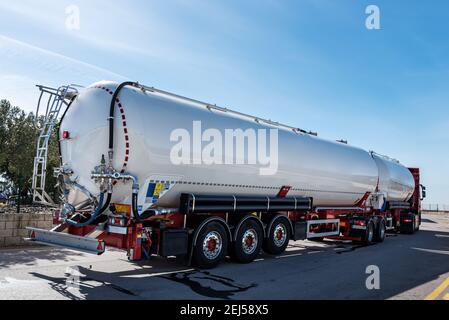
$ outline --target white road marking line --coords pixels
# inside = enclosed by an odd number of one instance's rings
[[[298,253],[294,254],[290,254],[281,256],[277,256],[275,257],[276,259],[285,258],[297,256],[303,255],[303,253]]]
[[[413,247],[410,249],[412,249],[425,252],[434,253],[438,254],[449,255],[449,251],[443,250],[437,250],[421,248]]]
[[[135,275],[131,275],[123,276],[125,278],[143,278],[159,276],[174,274],[179,273],[184,273],[196,270],[192,268],[193,269],[188,269],[173,271],[164,272],[148,274]]]

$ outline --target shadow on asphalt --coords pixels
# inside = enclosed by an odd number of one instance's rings
[[[0,259],[0,268],[8,267],[13,266],[19,264],[23,264],[27,266],[34,266],[37,260],[45,260],[55,262],[59,262],[63,261],[66,262],[73,261],[75,257],[84,255],[82,253],[61,248],[48,250],[48,246],[43,248],[26,248],[18,250],[19,249],[9,249],[1,251],[1,256],[6,259]]]
[[[386,299],[436,279],[449,271],[449,249],[448,232],[422,230],[414,235],[388,235],[393,240],[386,239],[385,243],[368,246],[360,246],[344,243],[335,243],[331,246],[306,246],[292,246],[286,255],[293,256],[286,259],[278,259],[262,254],[263,261],[245,265],[226,262],[211,271],[197,270],[187,270],[173,259],[153,258],[149,261],[132,262],[138,269],[118,272],[104,272],[80,267],[79,289],[83,299],[107,299],[109,291],[112,298],[125,299],[171,299],[166,290],[162,296],[157,294],[161,288],[168,287],[173,288],[173,299],[191,299],[196,297],[218,299],[252,299],[251,292],[258,291],[254,297],[268,299],[288,299],[288,296],[274,295],[267,290],[267,286],[287,286],[294,289],[296,299]],[[364,270],[368,264],[377,264],[381,270],[383,282],[382,290],[369,291],[364,286],[366,274],[354,272],[347,269]],[[69,260],[73,252],[61,250],[54,252],[36,252],[32,257],[19,257],[22,261],[13,261],[32,264],[34,259]],[[66,287],[67,275],[56,278],[33,272],[32,275],[50,282],[52,289],[71,299],[78,299],[64,287]],[[350,291],[350,296],[346,290],[336,290],[336,284],[328,279],[336,279],[350,283],[360,283],[360,287]],[[298,274],[297,281],[290,283],[266,283],[270,281],[278,282],[275,272]],[[321,296],[315,296],[310,290],[309,277],[323,282],[315,285],[322,285]],[[318,255],[294,255],[294,253],[309,251],[326,251],[326,256]],[[314,260],[315,265],[311,268],[310,258]],[[298,268],[293,268],[291,263],[298,263]],[[264,287],[260,291],[256,290],[262,283]],[[324,292],[333,292],[327,298]],[[265,277],[270,272],[271,280]],[[346,274],[342,275],[342,270],[347,270]],[[169,271],[169,274],[161,274]]]

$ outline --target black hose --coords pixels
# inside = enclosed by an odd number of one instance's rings
[[[119,85],[116,89],[112,97],[110,108],[109,121],[109,150],[113,150],[114,141],[113,136],[114,138],[114,114],[116,101],[121,90],[126,86],[138,86],[138,83],[129,81],[128,82],[124,82]]]
[[[141,220],[138,211],[138,206],[137,202],[138,198],[138,194],[134,192],[133,191],[132,198],[132,211],[134,219],[138,222],[142,221]]]
[[[67,219],[65,221],[66,223],[72,226],[78,227],[78,228],[86,226],[92,223],[100,214],[100,207],[101,209],[103,204],[104,194],[102,193],[100,193],[98,206],[95,209],[91,214],[91,217],[87,220],[83,222],[73,221],[75,220]]]
[[[110,192],[108,192],[106,200],[103,206],[100,210],[99,214],[101,214],[108,209],[111,201],[112,193]]]

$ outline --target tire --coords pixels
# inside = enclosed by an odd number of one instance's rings
[[[362,240],[362,243],[366,245],[373,243],[375,235],[375,228],[373,220],[371,220],[371,219],[367,221],[365,234]]]
[[[222,224],[216,221],[212,221],[204,226],[198,235],[193,252],[193,262],[198,268],[205,269],[215,268],[224,258],[226,255],[229,239],[226,231]]]
[[[378,223],[375,233],[374,241],[377,242],[382,242],[385,240],[386,236],[386,227],[385,220],[383,219],[381,219]]]
[[[263,231],[259,223],[253,219],[249,219],[244,221],[238,230],[236,238],[234,242],[232,242],[230,254],[233,259],[234,260],[240,263],[250,263],[259,255],[261,248],[263,240]]]
[[[270,229],[268,231],[267,236],[264,240],[263,245],[263,249],[266,253],[276,255],[283,253],[286,249],[288,245],[291,236],[290,225],[288,218],[284,217],[277,217],[272,221]]]

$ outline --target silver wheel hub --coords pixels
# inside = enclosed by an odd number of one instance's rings
[[[287,233],[285,225],[281,223],[280,223],[275,226],[273,236],[273,240],[274,244],[278,247],[282,247],[283,246],[285,242],[287,237]]]
[[[202,249],[203,249],[203,253],[206,258],[210,260],[214,260],[215,259],[220,255],[222,248],[222,240],[221,236],[218,232],[214,231],[212,231],[208,233],[204,239]]]
[[[247,229],[243,235],[242,240],[242,248],[245,254],[252,254],[256,250],[258,242],[257,232],[253,229]]]

